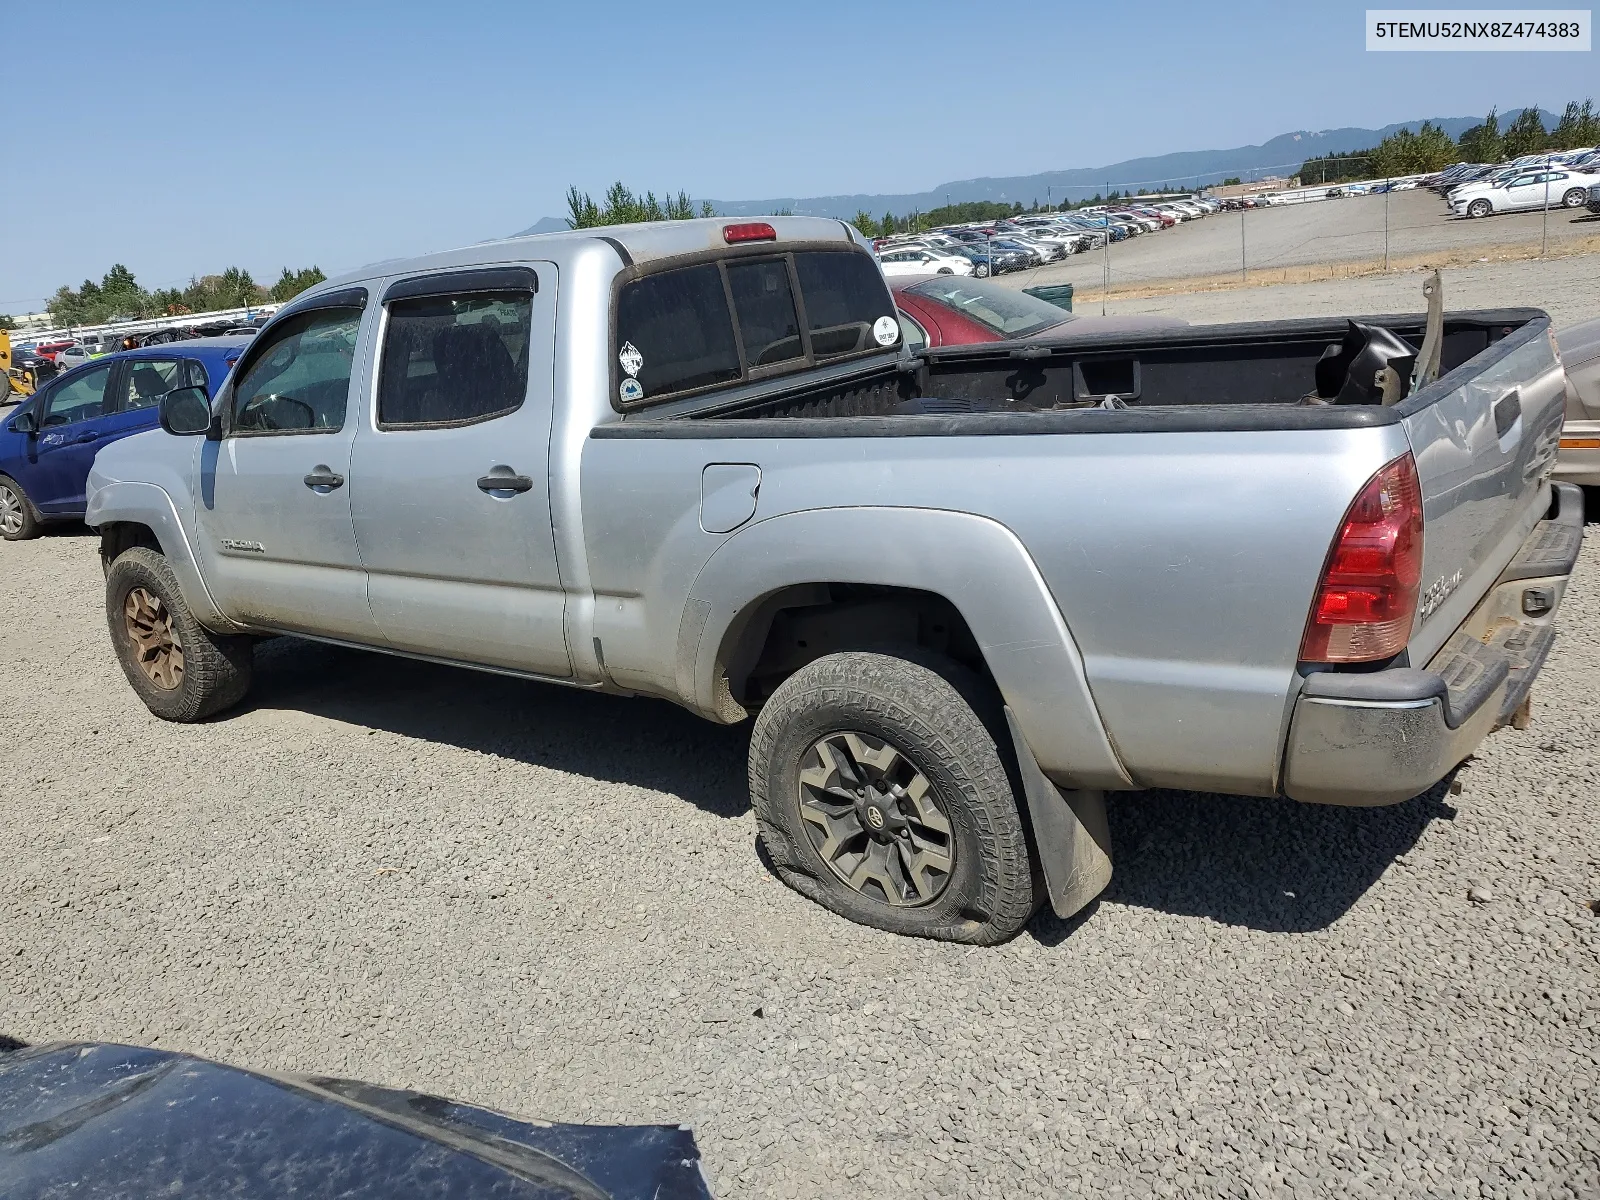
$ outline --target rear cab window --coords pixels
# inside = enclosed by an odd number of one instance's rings
[[[657,270],[624,283],[618,296],[615,344],[616,382],[613,404],[624,410],[734,384],[793,373],[816,365],[894,349],[902,339],[895,306],[874,259],[862,249],[841,247],[837,249],[802,248],[741,255]]]
[[[521,407],[528,387],[532,290],[486,290],[391,300],[377,395],[377,426],[384,430],[462,426],[507,415]]]

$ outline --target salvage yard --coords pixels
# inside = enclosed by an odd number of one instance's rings
[[[1600,1192],[1600,1033],[1594,986],[1600,974],[1600,527],[1592,523],[1529,731],[1501,731],[1450,785],[1393,809],[1353,810],[1194,794],[1144,793],[1111,799],[1117,874],[1107,894],[1071,923],[1041,913],[1020,938],[993,950],[911,941],[851,925],[784,887],[760,864],[745,794],[745,728],[718,729],[662,703],[613,699],[284,639],[260,648],[256,690],[236,714],[202,726],[167,725],[148,714],[125,683],[107,645],[96,540],[79,528],[0,548],[0,697],[9,727],[0,777],[0,1034],[21,1040],[104,1039],[183,1049],[258,1068],[349,1075],[556,1120],[692,1123],[718,1195],[1473,1196],[1591,1197]]]

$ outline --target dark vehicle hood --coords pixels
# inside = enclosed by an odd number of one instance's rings
[[[489,1197],[517,1200],[710,1200],[692,1132],[678,1126],[600,1126],[541,1124],[419,1093],[330,1078],[285,1076],[249,1071],[167,1051],[108,1044],[60,1044],[0,1053],[0,1197],[76,1196],[138,1200],[158,1196],[260,1198],[288,1196],[372,1200],[414,1197]]]

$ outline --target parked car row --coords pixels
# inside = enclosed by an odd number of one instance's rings
[[[8,414],[0,428],[0,538],[19,541],[36,535],[45,523],[83,518],[85,506],[85,481],[98,451],[117,440],[158,427],[159,403],[169,391],[200,386],[213,395],[251,339],[243,337],[194,339],[174,348],[150,347],[115,353],[39,382],[38,390]]]
[[[1128,204],[1022,215],[995,221],[948,226],[918,234],[876,239],[875,246],[884,274],[891,277],[934,274],[982,277],[1041,266],[1113,242],[1160,230],[1222,210],[1223,201],[1196,197],[1191,199]]]
[[[1600,148],[1588,148],[1555,153],[1525,156],[1507,163],[1493,164],[1459,163],[1423,181],[1444,199],[1452,215],[1479,219],[1496,213],[1561,208],[1584,208],[1590,188],[1600,183]]]

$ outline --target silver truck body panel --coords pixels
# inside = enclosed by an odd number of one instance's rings
[[[867,583],[933,592],[961,612],[1039,768],[1059,785],[1083,790],[1167,786],[1261,794],[1280,792],[1303,676],[1297,657],[1314,589],[1348,504],[1381,466],[1412,450],[1425,499],[1424,584],[1446,580],[1412,631],[1410,662],[1428,662],[1489,590],[1548,505],[1552,413],[1559,415],[1560,374],[1547,337],[1513,337],[1472,364],[1454,390],[1409,399],[1384,422],[1226,429],[1189,419],[1182,431],[1046,432],[989,421],[981,436],[955,421],[939,435],[858,436],[848,422],[808,421],[806,437],[776,433],[782,422],[742,421],[711,438],[703,421],[622,418],[612,404],[612,284],[631,264],[721,248],[721,221],[695,221],[514,239],[376,267],[315,289],[309,297],[359,283],[370,291],[342,430],[206,441],[152,433],[109,446],[91,476],[89,521],[150,523],[171,558],[194,611],[220,628],[276,629],[481,668],[672,699],[718,721],[744,715],[724,676],[734,640],[764,601],[791,588]],[[460,427],[378,429],[376,405],[385,287],[435,271],[507,264],[535,270],[533,363],[523,405],[513,413]],[[1332,763],[1319,753],[1318,796],[1383,791],[1358,754]],[[840,221],[772,217],[781,241],[860,243]],[[514,496],[479,489],[475,480],[499,470],[528,476],[537,486]],[[349,477],[345,487],[312,490],[301,479],[319,465]],[[1316,709],[1344,718],[1352,704],[1319,696]]]
[[[1559,331],[1557,335],[1562,361],[1567,373],[1567,401],[1562,446],[1555,473],[1558,480],[1600,488],[1600,444],[1600,414],[1600,318]]]
[[[383,430],[378,424],[376,371],[368,371],[351,389],[360,399],[345,424],[356,432],[348,500],[372,618],[385,640],[396,649],[557,677],[571,674],[564,632],[565,599],[553,541],[547,471],[552,412],[555,335],[558,295],[556,271],[552,264],[537,264],[538,288],[533,303],[528,388],[521,407],[503,418],[452,428]],[[521,494],[482,490],[474,481],[497,473],[529,476],[537,486]],[[385,306],[372,304],[380,345],[387,319]]]

